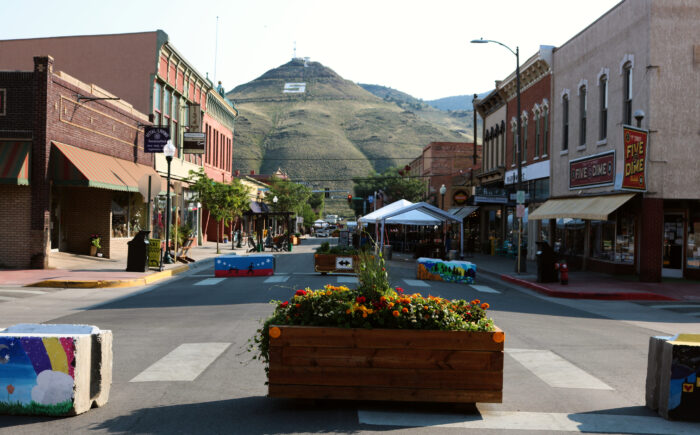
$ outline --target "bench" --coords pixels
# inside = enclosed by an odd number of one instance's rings
[[[188,238],[185,242],[181,248],[180,251],[176,256],[177,261],[184,262],[185,264],[197,261],[187,256],[196,238]]]

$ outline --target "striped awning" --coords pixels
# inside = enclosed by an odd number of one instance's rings
[[[21,141],[4,141],[0,143],[0,184],[29,185],[29,166],[31,147],[31,142]]]
[[[133,192],[139,192],[138,182],[145,175],[152,175],[160,178],[154,169],[148,166],[72,146],[54,141],[52,141],[54,148],[51,155],[51,175],[55,184],[62,185],[83,186]]]
[[[607,220],[609,214],[634,197],[634,193],[622,194],[575,198],[553,199],[548,200],[533,212],[529,214],[528,219],[535,220],[565,218],[569,218],[589,220]]]

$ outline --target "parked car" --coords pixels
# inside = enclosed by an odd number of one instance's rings
[[[329,237],[330,233],[328,228],[320,228],[322,229],[317,229],[315,232],[315,236],[318,237]]]

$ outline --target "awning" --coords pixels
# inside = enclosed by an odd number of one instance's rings
[[[99,153],[52,141],[56,151],[52,152],[51,161],[51,175],[56,185],[83,186],[133,192],[139,192],[138,184],[141,177],[145,175],[159,176],[151,167]]]
[[[0,184],[29,185],[29,162],[31,147],[31,142],[21,141],[13,141],[9,142],[0,142]]]
[[[468,216],[473,212],[479,208],[479,206],[464,206],[462,207],[455,207],[448,210],[448,213],[450,213],[462,219],[462,220]]]
[[[575,198],[555,199],[548,200],[536,210],[529,214],[529,219],[533,220],[566,218],[570,218],[590,220],[607,220],[609,214],[613,212],[618,208],[635,196],[635,193]]]

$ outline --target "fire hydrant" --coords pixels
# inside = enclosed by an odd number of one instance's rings
[[[562,285],[567,285],[568,283],[568,267],[566,263],[562,263],[559,267],[560,271],[560,281]]]

